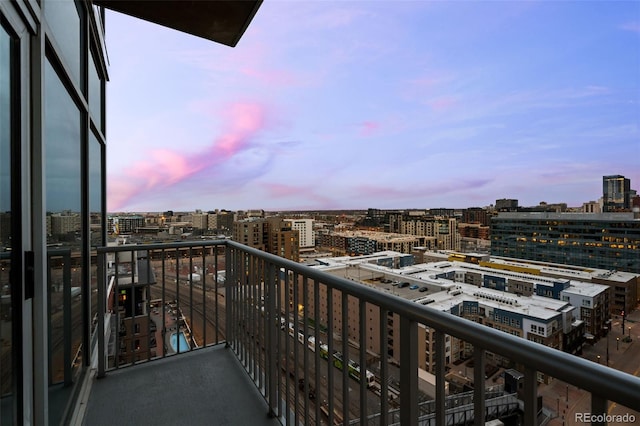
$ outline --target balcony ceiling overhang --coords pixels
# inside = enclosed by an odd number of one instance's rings
[[[141,19],[184,32],[233,47],[237,44],[256,13],[263,0],[239,0],[235,1],[223,0],[94,0],[94,4]]]

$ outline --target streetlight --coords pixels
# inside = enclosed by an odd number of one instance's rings
[[[601,356],[599,355],[597,355],[597,360],[598,364],[600,364],[600,360]]]
[[[616,350],[619,350],[619,343],[620,339],[618,336],[616,339]]]
[[[630,339],[631,327],[632,326],[629,326],[628,329],[628,336]]]

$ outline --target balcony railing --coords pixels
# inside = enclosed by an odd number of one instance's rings
[[[99,248],[98,323],[98,374],[103,377],[109,370],[223,343],[231,349],[268,404],[270,414],[286,425],[311,424],[446,425],[472,421],[477,425],[517,410],[526,425],[537,425],[539,412],[538,383],[540,375],[560,380],[590,393],[591,414],[607,414],[608,401],[640,411],[640,378],[592,362],[371,288],[365,285],[229,241],[211,241],[107,247]],[[461,348],[473,348],[473,392],[448,396],[445,379],[447,365],[446,336],[459,339]],[[524,372],[524,388],[519,401],[515,395],[484,387],[487,353],[510,360],[511,365]],[[425,398],[418,385],[419,351],[431,351],[435,376],[433,398]],[[418,329],[432,331],[436,341],[428,348]]]

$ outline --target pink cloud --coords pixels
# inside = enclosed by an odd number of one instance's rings
[[[620,26],[621,29],[637,33],[640,33],[640,22],[635,21],[637,22],[629,22],[624,24]]]
[[[376,122],[368,121],[366,121],[360,124],[360,135],[364,137],[368,137],[373,135],[378,132],[380,128],[380,124]]]
[[[162,149],[151,151],[148,157],[129,166],[120,175],[110,175],[108,190],[109,210],[117,210],[123,208],[137,197],[149,192],[165,190],[181,183],[201,172],[207,170],[214,170],[218,166],[252,148],[252,143],[256,135],[267,126],[266,110],[263,105],[255,103],[236,103],[227,107],[221,114],[223,120],[227,127],[219,136],[212,141],[211,145],[198,152],[187,154],[176,150]]]
[[[432,100],[427,103],[433,110],[438,111],[443,111],[448,110],[456,104],[457,100],[453,97],[447,96],[443,96],[445,97],[440,97]]]

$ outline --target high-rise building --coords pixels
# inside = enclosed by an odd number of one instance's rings
[[[609,176],[603,176],[603,212],[612,212],[629,210],[631,208],[630,197],[630,179],[620,175],[611,175]]]
[[[516,199],[497,199],[496,202],[495,207],[496,211],[501,212],[510,212],[517,211],[518,207],[518,200]]]
[[[315,247],[315,235],[313,229],[313,219],[285,219],[285,221],[289,223],[292,229],[299,231],[299,242],[300,248],[311,248]]]
[[[299,261],[299,250],[298,231],[291,228],[282,218],[276,217],[270,217],[268,218],[252,218],[240,220],[233,223],[233,232],[232,236],[233,240],[252,247],[295,261]]]

